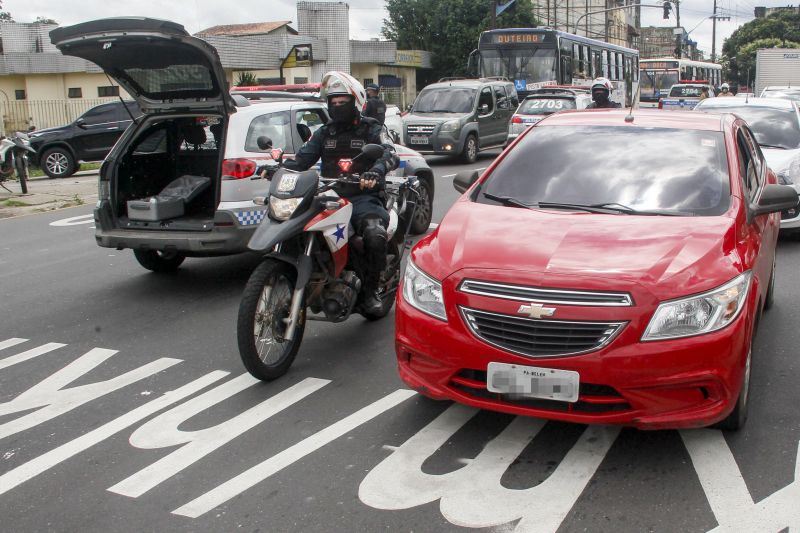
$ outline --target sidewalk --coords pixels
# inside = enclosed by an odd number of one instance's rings
[[[20,191],[20,185],[18,181],[4,181],[4,185],[13,192],[10,193],[0,186],[0,219],[37,213],[81,205],[94,204],[97,200],[97,190],[98,170],[93,170],[78,172],[69,178],[53,179],[42,177],[31,178],[27,183],[28,193],[23,195]]]

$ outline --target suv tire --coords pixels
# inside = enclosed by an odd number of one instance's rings
[[[478,148],[477,139],[474,134],[469,134],[465,141],[463,150],[461,156],[462,161],[469,164],[474,163],[477,159]]]
[[[175,252],[168,252],[152,250],[134,250],[134,254],[140,265],[149,270],[159,273],[168,273],[175,272],[185,259],[185,255]]]
[[[76,160],[68,149],[61,147],[54,147],[46,150],[42,155],[40,161],[42,169],[50,178],[65,178],[71,176],[76,170]]]

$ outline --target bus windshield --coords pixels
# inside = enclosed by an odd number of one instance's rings
[[[482,76],[502,76],[512,80],[523,80],[528,84],[557,80],[556,65],[556,49],[534,48],[501,48],[497,49],[485,49],[481,51]]]
[[[667,93],[672,86],[679,83],[679,74],[677,70],[641,70],[640,85],[641,96],[658,97]]]

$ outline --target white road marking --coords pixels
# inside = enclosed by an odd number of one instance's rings
[[[198,517],[221,505],[250,488],[297,461],[415,395],[416,392],[404,389],[400,389],[346,417],[242,473],[174,511],[173,514],[194,518]]]
[[[226,376],[229,372],[219,371],[214,371],[175,390],[167,392],[162,396],[147,403],[86,434],[79,437],[7,472],[0,477],[0,495],[11,490],[19,485],[119,432],[170,405],[178,402]]]
[[[0,350],[18,345],[28,341],[30,339],[15,338],[11,338],[0,342]]]
[[[49,343],[26,351],[15,355],[0,359],[0,370],[31,359],[60,348],[66,346],[66,344],[56,343]],[[4,348],[6,346],[0,346],[0,349]],[[20,339],[9,339],[12,340],[22,340]]]
[[[331,381],[314,378],[308,378],[228,420],[213,427],[191,432],[179,431],[179,426],[187,420],[240,392],[261,382],[249,374],[243,374],[147,422],[131,435],[130,444],[138,448],[149,449],[164,448],[184,444],[182,447],[108,489],[112,492],[131,497],[138,497],[265,420],[289,407],[327,385]]]
[[[0,416],[36,409],[32,412],[0,425],[0,439],[30,428],[63,414],[91,401],[152,375],[181,362],[179,359],[162,358],[108,380],[68,388],[64,387],[86,374],[114,355],[117,351],[98,348],[94,348],[76,360],[19,395],[11,401],[0,403]]]
[[[397,510],[419,506],[440,500],[440,509],[444,517],[457,526],[483,528],[505,524],[518,520],[514,532],[552,532],[557,530],[597,470],[620,431],[617,427],[589,426],[548,478],[535,487],[523,490],[514,490],[503,487],[500,482],[505,471],[546,424],[545,420],[517,417],[471,461],[465,466],[448,474],[436,475],[424,473],[421,466],[480,410],[455,404],[403,444],[365,477],[359,488],[359,497],[363,503],[378,509]]]
[[[50,226],[58,227],[75,226],[73,225],[92,224],[94,221],[94,214],[87,214],[89,215],[84,215],[72,217],[55,221],[50,223]]]

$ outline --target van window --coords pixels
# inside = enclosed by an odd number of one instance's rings
[[[497,109],[510,109],[511,107],[509,100],[506,94],[505,90],[502,85],[494,86],[495,99],[497,103]]]
[[[481,91],[478,104],[479,110],[482,105],[488,105],[488,110],[485,114],[489,114],[493,113],[494,109],[494,102],[492,89],[489,87],[484,87]]]

